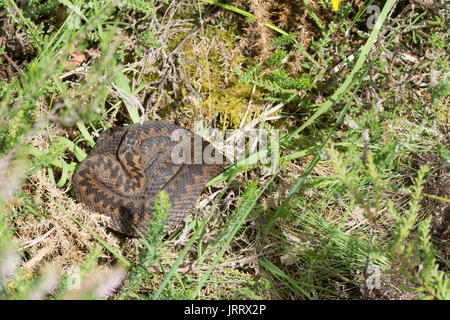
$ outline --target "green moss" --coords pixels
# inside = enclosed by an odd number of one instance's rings
[[[244,62],[244,58],[238,53],[231,54],[230,52],[235,52],[237,31],[235,24],[229,24],[226,29],[222,30],[213,27],[209,27],[201,31],[207,39],[217,44],[209,47],[205,46],[205,52],[195,43],[195,39],[187,43],[184,48],[187,63],[184,68],[189,81],[202,96],[199,106],[203,115],[210,119],[218,116],[220,122],[224,131],[228,128],[238,128],[247,108],[252,89],[252,84],[239,82],[237,77],[230,73],[230,64],[238,65]],[[257,90],[254,95],[253,102],[261,99],[261,93]]]

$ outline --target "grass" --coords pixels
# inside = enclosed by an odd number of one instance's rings
[[[252,299],[449,299],[448,227],[450,158],[448,88],[448,4],[436,5],[436,10],[408,6],[409,1],[384,1],[376,25],[369,29],[367,7],[380,4],[376,1],[346,2],[334,2],[309,0],[262,3],[256,0],[223,2],[201,0],[168,2],[124,1],[118,7],[111,1],[26,1],[1,0],[0,5],[7,10],[4,30],[0,36],[0,203],[0,298],[8,299]],[[167,211],[167,195],[161,194],[147,236],[129,240],[104,228],[104,217],[88,211],[76,202],[71,191],[71,175],[92,149],[99,134],[113,126],[140,122],[148,119],[170,121],[191,129],[199,119],[203,126],[224,130],[248,127],[280,132],[278,142],[260,151],[259,156],[275,155],[281,161],[274,171],[253,160],[258,156],[249,154],[208,183],[193,212],[177,230],[164,230],[162,222]],[[82,61],[71,66],[66,63],[75,52],[82,52]]]

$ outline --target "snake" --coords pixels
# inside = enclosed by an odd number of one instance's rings
[[[192,210],[205,184],[224,170],[226,158],[209,143],[196,134],[191,135],[189,131],[171,123],[159,121],[145,121],[147,122],[109,128],[98,137],[95,145],[89,154],[78,166],[73,177],[73,188],[77,201],[86,205],[90,210],[110,217],[107,227],[127,236],[138,237],[141,233],[146,235],[159,192],[164,191],[168,194],[170,204],[164,224],[166,228],[178,226]],[[195,152],[200,151],[202,155],[207,150],[213,157],[213,161],[195,158]]]

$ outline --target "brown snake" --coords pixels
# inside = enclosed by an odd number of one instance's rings
[[[131,236],[137,236],[136,228],[143,233],[147,232],[147,225],[151,219],[158,191],[163,190],[169,194],[170,204],[166,226],[174,226],[181,222],[192,209],[199,194],[207,182],[223,171],[225,165],[218,162],[211,164],[193,162],[194,148],[200,148],[203,152],[210,144],[203,140],[194,147],[193,140],[188,131],[169,123],[148,121],[141,124],[135,124],[124,127],[116,127],[109,129],[100,135],[94,148],[89,155],[79,166],[74,175],[74,189],[77,200],[87,205],[91,210],[112,217],[108,227],[116,231]],[[191,154],[192,164],[174,162],[171,156],[173,148],[181,142],[171,140],[172,133],[179,128],[184,134],[189,135],[188,142]],[[212,154],[217,152],[213,147]]]

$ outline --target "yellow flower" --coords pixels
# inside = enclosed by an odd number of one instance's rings
[[[334,11],[337,11],[339,6],[339,3],[343,0],[330,0],[332,4]]]

